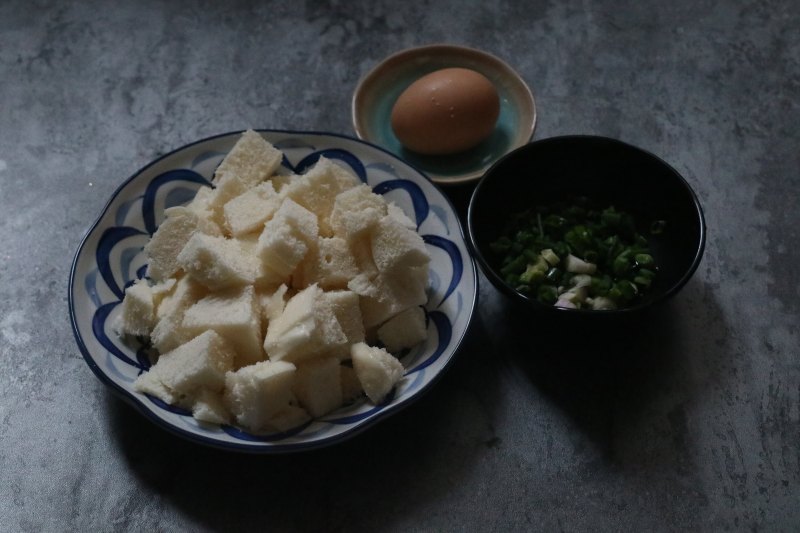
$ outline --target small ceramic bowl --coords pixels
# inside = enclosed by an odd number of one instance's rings
[[[150,367],[147,346],[124,342],[114,333],[111,325],[119,313],[124,287],[145,275],[146,257],[142,249],[164,218],[165,209],[189,202],[200,188],[209,186],[214,170],[240,137],[239,131],[197,141],[154,160],[120,185],[80,244],[72,265],[69,283],[69,310],[75,337],[87,363],[99,379],[157,425],[192,441],[224,449],[260,453],[290,452],[334,444],[353,435],[405,407],[432,386],[453,357],[467,330],[477,297],[477,274],[463,235],[457,214],[443,193],[424,176],[394,155],[356,139],[328,133],[261,130],[260,134],[283,152],[282,173],[302,173],[323,156],[351,169],[365,184],[403,209],[416,224],[431,256],[427,306],[428,339],[400,357],[406,369],[404,377],[381,405],[374,405],[363,399],[285,433],[255,435],[233,426],[200,424],[187,412],[132,389],[135,378]]]
[[[536,108],[533,95],[526,83],[509,65],[493,55],[477,50],[459,46],[440,44],[408,49],[389,56],[369,72],[358,84],[352,100],[352,120],[357,137],[378,145],[399,156],[427,174],[435,182],[442,185],[459,184],[479,179],[491,164],[508,152],[528,142],[532,137],[536,122]],[[500,113],[495,130],[490,137],[474,148],[458,154],[445,156],[425,156],[405,149],[392,131],[390,117],[393,106],[400,94],[417,79],[436,70],[451,67],[460,67],[474,70],[484,75],[495,85],[500,97]]]
[[[550,317],[602,317],[607,318],[634,315],[674,295],[685,285],[697,268],[703,254],[706,232],[702,208],[695,194],[683,177],[663,160],[651,153],[617,140],[594,136],[563,136],[533,142],[508,154],[491,167],[475,188],[468,209],[468,234],[476,259],[489,281],[503,294],[522,307]],[[632,214],[642,228],[649,227],[650,221],[663,220],[667,222],[663,233],[648,238],[658,270],[653,286],[643,299],[631,307],[609,310],[567,309],[544,304],[519,292],[505,282],[499,272],[503,256],[490,250],[490,244],[500,236],[511,214],[582,195],[602,205],[609,205]]]

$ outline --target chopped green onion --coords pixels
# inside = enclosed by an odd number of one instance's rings
[[[637,230],[636,222],[633,216],[612,206],[597,206],[585,197],[579,197],[570,204],[558,202],[548,206],[540,206],[510,215],[508,224],[499,237],[490,246],[491,251],[498,256],[501,276],[508,285],[549,305],[579,308],[606,309],[623,307],[640,301],[653,284],[658,268],[646,237]],[[650,234],[656,235],[665,229],[666,222],[660,219],[649,226]]]

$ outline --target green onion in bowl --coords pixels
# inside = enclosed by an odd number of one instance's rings
[[[646,236],[637,229],[636,221],[630,213],[616,209],[613,205],[601,206],[584,197],[579,197],[571,201],[539,206],[513,215],[499,238],[490,244],[490,250],[501,257],[500,273],[506,283],[520,292],[545,304],[574,309],[588,308],[598,310],[623,308],[639,302],[651,287],[658,270]],[[649,227],[664,231],[665,221],[652,221]]]

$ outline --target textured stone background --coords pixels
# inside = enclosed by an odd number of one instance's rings
[[[151,531],[261,529],[510,531],[515,530],[742,530],[787,531],[800,529],[800,397],[797,191],[800,187],[800,10],[794,1],[394,2],[62,2],[6,0],[0,3],[0,508],[0,531]],[[275,457],[236,456],[185,443],[154,426],[116,398],[92,375],[73,340],[66,304],[68,270],[77,244],[118,184],[157,155],[204,136],[249,127],[327,130],[351,134],[349,97],[360,76],[384,56],[407,46],[446,41],[486,49],[514,65],[534,89],[540,113],[536,138],[572,133],[604,134],[637,144],[666,158],[690,181],[705,207],[709,230],[706,257],[691,282],[651,323],[634,334],[590,349],[567,340],[542,342],[535,327],[514,318],[482,277],[481,303],[466,346],[439,384],[415,405],[344,444],[317,452]],[[470,188],[448,190],[462,209]]]

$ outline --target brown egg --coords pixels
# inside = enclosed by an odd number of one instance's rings
[[[499,113],[500,105],[498,93],[491,81],[478,72],[463,68],[446,68],[423,76],[408,87],[399,97],[394,105],[391,115],[392,128],[399,141],[407,148],[418,153],[436,155],[450,154],[466,150],[473,147],[488,137],[494,130]]]

